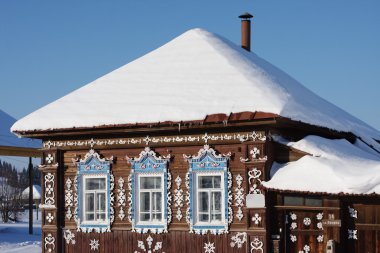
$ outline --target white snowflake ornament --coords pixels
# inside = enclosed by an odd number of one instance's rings
[[[93,239],[92,241],[91,239],[89,246],[90,244],[91,249],[89,250],[95,250],[93,251],[98,250],[99,250],[99,245],[100,247],[99,240]]]
[[[204,243],[205,247],[204,245],[205,253],[213,253],[215,252],[215,248],[214,243],[208,242],[209,243]]]

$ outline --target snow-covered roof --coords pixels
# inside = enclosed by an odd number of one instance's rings
[[[33,185],[33,199],[41,199],[41,187],[38,185]],[[24,199],[28,199],[29,197],[29,187],[27,187],[22,193],[22,198]]]
[[[297,142],[288,142],[283,139],[275,138],[275,141],[279,142],[288,146],[311,154],[303,157],[296,161],[283,164],[274,163],[271,169],[271,177],[269,181],[261,183],[267,188],[271,189],[288,191],[307,192],[337,194],[380,194],[380,156],[366,145],[362,145],[360,139],[354,145],[344,139],[336,140],[331,140],[316,136],[308,136]]]
[[[41,145],[41,141],[37,140],[29,139],[24,138],[24,139],[19,138],[12,134],[10,131],[11,126],[16,122],[16,119],[15,119],[11,116],[0,109],[0,146],[11,146],[22,147],[35,148],[39,148]]]
[[[359,136],[380,139],[380,132],[313,93],[291,77],[255,54],[247,51],[220,36],[201,29],[192,29],[159,48],[128,64],[47,105],[16,122],[10,129],[14,132],[26,132],[36,130],[45,130],[141,123],[150,123],[168,121],[183,121],[204,119],[206,115],[221,113],[227,114],[248,111],[259,111],[272,113],[298,121],[341,131],[352,132]]]

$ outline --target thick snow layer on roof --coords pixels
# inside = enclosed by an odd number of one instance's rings
[[[147,123],[167,121],[183,121],[204,119],[207,114],[223,113],[227,114],[248,111],[259,111],[273,113],[296,120],[341,131],[351,131],[359,135],[380,139],[380,132],[316,95],[285,73],[251,52],[247,51],[219,36],[201,29],[192,29],[159,48],[140,58],[43,107],[13,124],[12,131],[29,131],[135,123]]]
[[[41,199],[41,187],[38,185],[33,185],[33,199]],[[29,197],[29,187],[27,187],[22,193],[22,198],[24,199],[28,199]]]
[[[369,194],[373,193],[380,194],[380,155],[368,152],[367,145],[352,144],[345,139],[339,140],[331,140],[316,136],[308,136],[297,142],[291,142],[285,143],[284,140],[274,139],[293,148],[312,154],[303,157],[296,161],[284,164],[274,163],[271,170],[271,180],[262,183],[265,187],[280,190],[301,191],[337,194],[341,193],[350,194]]]
[[[0,146],[11,146],[22,147],[33,148],[37,148],[41,146],[41,141],[37,140],[29,139],[22,139],[17,137],[10,132],[10,130],[11,126],[17,121],[13,117],[1,110],[0,111]]]

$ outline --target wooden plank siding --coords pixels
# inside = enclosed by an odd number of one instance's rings
[[[250,227],[250,210],[243,206],[243,219],[239,220],[236,216],[238,208],[235,204],[234,195],[237,185],[235,176],[239,174],[243,177],[243,184],[244,194],[248,193],[248,186],[247,166],[239,160],[250,156],[249,150],[255,147],[259,148],[261,157],[266,156],[266,141],[248,141],[247,142],[225,143],[221,142],[211,145],[217,152],[223,154],[232,153],[229,163],[229,170],[232,175],[232,197],[233,221],[229,229],[230,234],[216,235],[211,234],[199,235],[189,232],[189,226],[186,222],[186,213],[187,205],[186,198],[188,190],[185,184],[185,177],[189,169],[188,161],[184,160],[183,155],[197,155],[199,150],[204,146],[200,144],[180,146],[178,145],[154,147],[154,151],[161,156],[171,155],[171,159],[167,166],[172,178],[170,192],[172,197],[176,188],[175,179],[179,175],[183,182],[179,188],[183,190],[184,200],[181,210],[183,216],[179,222],[175,216],[177,209],[174,205],[174,196],[172,200],[172,220],[169,226],[169,232],[161,234],[142,234],[131,231],[131,224],[127,218],[128,202],[124,208],[126,216],[122,221],[118,216],[119,212],[116,199],[118,186],[117,181],[121,176],[124,180],[124,189],[127,197],[129,193],[127,185],[129,175],[131,171],[131,165],[125,157],[138,157],[143,148],[140,144],[133,147],[108,147],[104,146],[94,149],[103,157],[115,157],[111,170],[115,180],[115,186],[113,192],[115,197],[114,208],[114,215],[115,219],[110,232],[102,233],[85,233],[76,231],[76,224],[73,217],[69,220],[66,216],[67,208],[58,215],[64,219],[62,230],[70,230],[75,236],[75,244],[64,242],[64,252],[94,252],[90,246],[91,240],[99,240],[99,252],[122,252],[128,253],[145,252],[137,246],[139,241],[143,242],[148,251],[147,236],[153,237],[152,250],[156,242],[162,242],[162,249],[153,252],[163,252],[168,253],[173,252],[205,252],[205,244],[214,243],[216,253],[233,252],[239,253],[250,252],[250,240],[259,237],[263,242],[262,253],[266,252],[266,237],[265,226],[258,229]],[[71,147],[66,149],[62,149],[63,155],[62,161],[64,170],[63,184],[60,189],[64,192],[65,188],[64,184],[69,177],[73,183],[77,172],[77,167],[72,159],[83,158],[89,149],[85,148],[78,148],[74,149]],[[241,248],[230,246],[231,238],[238,232],[247,232],[247,241],[243,243]],[[264,172],[265,168],[265,160],[261,161],[250,162],[249,166],[255,166]],[[261,252],[259,248],[251,252]],[[73,194],[77,193],[72,186]],[[44,153],[49,153],[47,148]]]
[[[102,157],[115,157],[111,170],[115,180],[114,195],[114,221],[111,227],[111,232],[101,233],[88,233],[78,232],[73,216],[69,219],[66,215],[68,208],[65,204],[65,183],[69,178],[74,184],[74,179],[77,174],[77,166],[72,160],[78,158],[83,158],[89,150],[90,146],[65,146],[45,147],[41,170],[43,174],[42,187],[45,182],[44,176],[51,172],[55,178],[54,190],[56,206],[43,209],[42,231],[42,248],[44,253],[52,249],[52,244],[44,244],[50,232],[55,241],[53,253],[67,252],[72,253],[78,252],[123,253],[149,252],[147,237],[152,236],[152,252],[157,242],[162,242],[162,248],[153,251],[159,253],[205,253],[205,244],[212,243],[215,247],[214,253],[267,253],[271,252],[288,253],[299,253],[307,243],[312,250],[306,253],[324,253],[328,238],[337,242],[337,253],[380,253],[380,204],[379,197],[360,197],[352,198],[344,196],[312,195],[322,199],[322,205],[318,207],[304,206],[286,206],[283,201],[283,196],[310,196],[304,193],[268,192],[259,186],[265,196],[266,208],[247,208],[244,201],[242,221],[235,216],[238,210],[234,198],[237,186],[236,177],[239,173],[243,179],[242,186],[246,195],[252,185],[249,179],[248,172],[255,168],[262,173],[261,180],[268,180],[273,161],[291,161],[308,154],[280,148],[268,139],[264,141],[214,140],[208,143],[219,153],[225,154],[231,152],[231,158],[229,162],[229,170],[232,175],[232,200],[233,218],[228,234],[218,235],[208,234],[200,235],[189,232],[189,226],[186,222],[186,213],[187,205],[186,198],[188,189],[185,184],[185,177],[189,169],[189,164],[182,155],[197,155],[204,144],[203,140],[193,143],[147,144],[141,143],[134,145],[95,145],[94,148]],[[171,174],[172,220],[168,227],[168,233],[158,234],[146,233],[142,234],[131,231],[132,226],[127,217],[129,205],[127,200],[124,210],[126,216],[122,221],[119,217],[120,208],[117,204],[118,186],[117,182],[120,177],[124,179],[125,194],[128,198],[128,177],[131,172],[131,165],[125,157],[137,157],[146,145],[150,147],[160,156],[172,155],[167,169]],[[184,201],[181,210],[183,217],[178,221],[175,216],[178,208],[174,206],[175,180],[178,175],[183,180],[179,189],[183,189]],[[319,213],[323,213],[324,220],[332,216],[332,220],[341,221],[341,226],[328,226],[318,229],[315,217]],[[293,231],[298,240],[294,243],[289,241],[289,212],[297,213],[297,228]],[[239,232],[246,232],[247,240],[240,248],[231,246],[232,238]],[[68,230],[75,235],[75,244],[66,241],[61,234]],[[347,240],[348,228],[357,230],[358,240]],[[358,211],[358,219],[350,219],[347,209],[349,205]],[[252,159],[250,152],[255,147],[260,150],[259,159]],[[99,250],[91,250],[90,244],[91,240],[99,240]],[[114,136],[91,136],[95,139],[118,138],[123,137],[118,134]],[[302,220],[312,216],[312,225],[305,227]],[[52,153],[55,160],[50,164],[46,164],[46,157]],[[268,136],[270,131],[266,129],[254,129]],[[75,141],[75,138],[65,139],[60,138],[51,141]],[[257,225],[252,218],[258,215],[262,218]],[[324,242],[318,242],[316,238],[323,233]],[[46,218],[49,213],[55,218],[50,222]],[[146,252],[139,247],[139,243],[145,245]],[[249,158],[248,162],[242,162],[239,158]],[[275,244],[272,236],[279,236]],[[224,134],[223,129],[219,129],[218,134]],[[278,252],[274,246],[277,242],[279,246]],[[73,194],[77,193],[72,186]],[[74,208],[70,207],[73,213]]]

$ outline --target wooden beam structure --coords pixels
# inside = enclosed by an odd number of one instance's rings
[[[0,146],[0,156],[9,156],[28,157],[42,157],[42,153],[39,149],[35,148],[18,147],[8,146]]]

